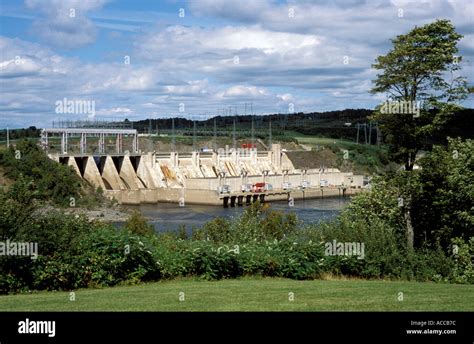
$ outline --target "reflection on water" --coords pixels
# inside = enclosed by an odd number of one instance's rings
[[[246,208],[246,206],[231,208],[225,208],[214,206],[188,204],[184,207],[179,207],[178,204],[162,203],[158,204],[144,204],[137,206],[127,206],[127,208],[139,210],[153,225],[156,231],[175,231],[185,224],[188,233],[192,228],[198,228],[208,221],[216,217],[223,217],[230,218],[239,216]],[[337,198],[333,198],[302,200],[295,200],[293,207],[289,207],[287,202],[274,202],[268,203],[271,209],[278,210],[286,213],[291,212],[295,212],[299,220],[305,223],[315,223],[335,218],[345,205],[350,202],[350,198]]]

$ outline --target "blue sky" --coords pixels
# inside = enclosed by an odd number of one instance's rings
[[[450,19],[464,37],[458,45],[465,61],[461,72],[472,85],[474,50],[474,6],[472,1],[448,0],[417,1],[393,0],[273,1],[269,0],[241,1],[207,0],[177,1],[38,0],[12,1],[0,0],[0,128],[29,126],[48,127],[54,119],[133,119],[184,116],[198,119],[212,116],[231,106],[244,113],[244,103],[252,103],[255,113],[286,113],[290,111],[323,111],[350,108],[372,108],[385,99],[383,95],[374,96],[368,93],[376,73],[370,68],[376,57],[389,51],[391,38],[439,18]],[[62,114],[56,112],[56,102],[65,99],[77,101],[94,101],[96,114]],[[469,98],[464,105],[474,107],[473,99]]]

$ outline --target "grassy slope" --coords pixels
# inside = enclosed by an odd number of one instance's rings
[[[387,152],[387,147],[383,146],[380,147],[375,145],[356,144],[355,142],[346,140],[296,134],[294,137],[299,143],[313,148],[320,147],[326,147],[331,149],[335,154],[332,159],[327,160],[326,165],[332,167],[336,167],[345,172],[353,172],[357,174],[366,174],[370,175],[376,173],[381,173],[397,166],[393,163],[389,164]],[[343,150],[347,150],[349,154],[347,160],[343,159]],[[320,150],[314,154],[319,154]]]
[[[76,291],[76,302],[69,301],[69,292],[40,292],[29,295],[16,295],[0,296],[0,311],[474,311],[474,286],[464,285],[388,281],[338,280],[297,281],[285,279],[267,278],[248,278],[233,280],[211,281],[199,281],[187,278],[135,286],[100,289],[85,289]],[[185,292],[185,300],[180,302],[177,295],[181,292]],[[404,292],[404,301],[398,301],[398,292]],[[289,301],[289,292],[294,293],[294,301]]]
[[[310,136],[304,135],[298,133],[294,137],[299,143],[316,145],[339,144],[356,145],[356,143],[352,141],[323,137]]]

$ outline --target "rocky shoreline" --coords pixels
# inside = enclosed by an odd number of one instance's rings
[[[126,222],[130,215],[130,212],[118,206],[112,207],[100,207],[92,209],[80,208],[69,208],[63,209],[47,205],[38,210],[38,214],[44,215],[50,212],[55,211],[62,211],[67,214],[85,215],[89,220],[98,220],[106,222]]]

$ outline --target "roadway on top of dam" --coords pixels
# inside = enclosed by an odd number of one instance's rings
[[[145,156],[149,153],[49,153],[49,155],[55,155],[55,154],[60,157],[89,157],[114,156]]]
[[[56,155],[60,157],[87,157],[91,156],[95,157],[100,156],[145,156],[149,154],[154,154],[157,158],[164,157],[168,157],[172,154],[177,154],[182,157],[191,157],[195,153],[196,153],[203,157],[210,157],[214,154],[218,154],[217,152],[209,151],[203,152],[199,151],[189,152],[180,152],[176,151],[160,152],[155,151],[147,152],[130,152],[126,151],[121,153],[112,152],[102,153],[98,152],[84,153],[76,152],[78,153],[62,153],[58,152],[54,153],[50,152],[49,155]],[[267,155],[269,151],[257,151],[257,156],[261,157]],[[232,158],[232,153],[227,154],[220,154],[221,157],[228,158]]]

